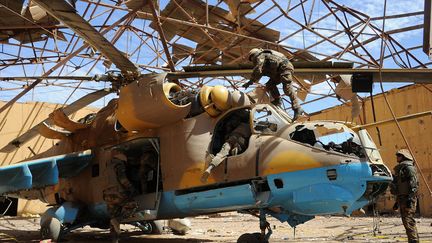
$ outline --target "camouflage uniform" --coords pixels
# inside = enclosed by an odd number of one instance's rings
[[[297,97],[292,85],[293,76],[292,75],[294,68],[292,64],[283,54],[273,50],[260,50],[262,52],[254,53],[249,57],[255,66],[250,81],[243,86],[247,87],[251,84],[259,81],[262,76],[267,76],[271,79],[266,83],[266,88],[270,93],[274,100],[273,102],[276,106],[280,104],[280,93],[277,87],[278,84],[282,83],[284,92],[291,100],[292,109],[294,110],[294,120],[299,115],[303,114],[303,110],[300,105]]]
[[[138,206],[137,202],[132,198],[138,194],[138,192],[127,177],[126,172],[126,163],[127,159],[125,155],[117,151],[113,152],[113,157],[111,161],[111,165],[115,172],[116,176],[116,180],[118,185],[114,186],[108,188],[103,191],[103,197],[107,205],[108,211],[111,217],[119,220],[131,217],[133,216]]]
[[[209,166],[202,176],[201,181],[203,182],[207,181],[207,179],[212,169],[216,167],[226,159],[228,155],[236,155],[246,150],[247,146],[248,140],[251,135],[250,124],[242,122],[231,132],[227,136],[225,140],[226,141],[222,146],[221,150],[216,154],[210,163]]]
[[[402,157],[398,160],[399,164],[395,166],[394,171],[395,173],[393,182],[391,186],[391,193],[397,196],[397,204],[399,205],[402,221],[406,230],[409,242],[419,242],[419,239],[416,227],[416,223],[414,217],[416,210],[418,185],[418,181],[415,167],[413,164],[412,157],[406,149],[397,151],[399,152],[395,155]]]
[[[157,170],[157,165],[158,161],[157,156],[155,153],[151,152],[144,152],[140,158],[140,169],[139,174],[141,178],[141,183],[142,193],[148,193],[153,192],[156,190],[157,182],[157,174],[156,176]]]

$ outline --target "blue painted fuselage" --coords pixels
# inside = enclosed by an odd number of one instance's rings
[[[374,199],[374,191],[385,188],[391,180],[390,176],[374,175],[368,162],[356,162],[326,167],[269,175],[264,178],[258,178],[261,183],[266,185],[258,190],[253,180],[226,185],[221,184],[212,189],[206,188],[190,190],[162,192],[157,217],[159,219],[178,218],[227,211],[264,208],[279,208],[278,213],[268,211],[271,215],[294,226],[310,219],[315,215],[343,214],[347,215],[364,206]],[[293,216],[303,218],[292,221]],[[373,187],[370,185],[378,185]]]

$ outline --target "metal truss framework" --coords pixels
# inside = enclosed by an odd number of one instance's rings
[[[246,62],[248,50],[254,47],[264,47],[281,50],[290,58],[306,61],[341,61],[352,62],[356,68],[398,68],[407,71],[419,68],[427,68],[431,65],[426,55],[421,53],[422,45],[421,41],[408,41],[403,37],[423,28],[422,19],[423,11],[403,12],[387,15],[384,10],[382,16],[370,16],[364,10],[348,6],[349,2],[330,0],[318,0],[260,1],[254,0],[242,1],[233,7],[238,1],[229,1],[174,0],[157,2],[147,1],[144,7],[138,6],[134,0],[124,1],[81,0],[76,3],[77,12],[97,29],[132,61],[137,65],[142,73],[181,70],[182,66],[216,64],[233,64]],[[72,31],[60,23],[50,25],[35,21],[15,11],[8,6],[6,1],[0,1],[0,9],[11,13],[21,20],[15,25],[0,25],[0,41],[0,76],[12,76],[17,73],[21,76],[39,76],[43,78],[22,80],[0,80],[0,99],[8,101],[12,104],[29,91],[37,87],[36,93],[53,86],[60,87],[71,93],[81,90],[97,90],[102,84],[86,80],[65,80],[63,76],[90,75],[99,74],[113,68],[112,63],[96,50],[91,47]],[[320,101],[324,98],[334,98],[334,77],[330,75],[321,80],[297,77],[298,89],[308,93],[310,97],[304,100],[304,104]],[[209,83],[219,83],[237,90],[245,81],[245,77],[232,75],[217,77],[202,77],[178,80],[185,88],[196,88]],[[329,84],[328,93],[313,94],[311,86],[321,84]],[[385,21],[401,21],[409,24],[396,28],[386,29]],[[33,40],[35,31],[42,33],[37,40]],[[29,35],[25,42],[16,36]],[[382,42],[385,51],[381,52],[378,44]],[[195,11],[191,11],[191,6],[201,6]],[[53,77],[63,77],[58,79],[43,79],[48,76]],[[69,102],[70,94],[64,102]],[[0,112],[8,108],[2,107]]]

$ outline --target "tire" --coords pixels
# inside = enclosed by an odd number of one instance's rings
[[[268,243],[268,241],[262,240],[261,239],[261,234],[259,233],[245,233],[238,238],[237,243]]]
[[[40,233],[41,239],[50,239],[55,242],[57,242],[60,238],[61,237],[62,225],[60,221],[56,218],[54,217],[50,217],[45,220],[41,226]]]
[[[138,223],[142,226],[138,226],[142,231],[145,234],[154,234],[159,235],[157,234],[162,234],[164,230],[164,225],[163,221],[141,221]]]

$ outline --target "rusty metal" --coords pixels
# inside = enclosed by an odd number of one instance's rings
[[[168,64],[172,72],[173,71],[174,73],[175,69],[175,66],[172,60],[171,55],[168,48],[167,43],[163,29],[162,29],[159,17],[153,2],[152,0],[151,0],[147,2],[151,8],[153,17],[156,22],[157,29],[161,38],[163,47],[167,58]]]
[[[238,25],[237,31],[230,31],[212,23],[211,15],[218,8],[225,8],[220,1],[214,6],[210,5],[209,1],[203,1],[204,15],[200,18],[194,18],[192,14],[184,11],[186,0],[174,1],[176,8],[185,14],[187,21],[175,18],[172,13],[154,18],[151,8],[141,9],[137,12],[147,20],[154,20],[160,24],[168,22],[188,27],[186,32],[200,32],[206,37],[207,41],[202,43],[211,47],[200,54],[196,61],[203,61],[205,55],[217,49],[230,58],[230,63],[244,62],[244,53],[235,56],[229,53],[229,49],[241,46],[248,41],[286,51],[296,57],[300,57],[304,54],[314,55],[320,60],[328,60],[337,59],[352,62],[359,68],[368,67],[377,67],[378,58],[371,55],[369,45],[383,38],[387,39],[384,43],[389,51],[383,59],[390,61],[403,68],[426,68],[432,64],[423,62],[415,53],[418,49],[405,46],[393,35],[423,28],[423,24],[416,24],[383,32],[375,26],[375,21],[386,19],[394,20],[422,15],[425,11],[403,12],[390,15],[372,17],[358,9],[352,9],[347,6],[342,6],[333,0],[319,1],[313,1],[302,0],[294,3],[290,1],[286,4],[278,1],[271,1],[263,5],[264,1],[259,1],[255,4],[246,13],[236,16],[237,20],[229,19],[225,16],[217,16],[230,25]],[[27,43],[21,43],[11,42],[2,44],[10,58],[0,61],[0,70],[6,70],[10,67],[21,66],[25,75],[36,76],[26,72],[27,68],[35,65],[48,70],[76,49],[81,39],[62,25],[32,24],[27,26],[19,24],[7,26],[0,26],[0,30],[36,30],[41,27],[50,32],[58,31],[65,33],[68,40],[67,45],[59,46],[56,38],[51,40],[47,39],[37,46],[33,40]],[[120,33],[131,34],[139,42],[134,47],[128,51],[127,56],[143,56],[142,50],[146,50],[146,61],[137,64],[144,72],[152,72],[156,70],[175,70],[175,65],[183,65],[186,60],[198,52],[192,51],[189,56],[184,58],[175,64],[169,60],[172,54],[168,48],[173,44],[182,43],[183,37],[177,36],[173,39],[167,40],[162,37],[159,30],[150,30],[146,28],[140,28],[140,20],[132,19],[126,23],[118,23],[113,43],[122,39]],[[104,31],[107,27],[107,23],[116,11],[132,11],[119,2],[113,3],[96,0],[81,0],[85,3],[81,11],[83,17],[89,21],[96,19],[102,19],[94,27]],[[89,73],[99,68],[100,62],[104,60],[104,56],[91,54],[92,50],[88,48],[84,48],[68,61],[64,62],[57,67],[56,75],[65,76],[80,72]],[[274,42],[265,40],[262,36],[257,35],[259,28],[251,32],[238,19],[252,11],[258,11],[251,20],[251,24],[263,22],[261,28],[272,28],[284,21],[289,21],[293,30],[281,35],[278,41]],[[302,48],[291,41],[303,32],[307,32],[314,36],[315,41],[310,42]],[[196,87],[218,79],[212,78],[189,81],[179,80],[186,87]],[[222,78],[229,81],[229,85],[234,89],[243,82],[244,77]],[[223,41],[231,41],[229,45],[220,46],[210,33],[219,33],[224,36]],[[334,21],[343,28],[341,29],[320,25],[325,21]],[[337,46],[338,50],[330,54],[319,47],[329,45]],[[338,39],[345,37],[350,38],[347,42],[342,44]],[[33,52],[33,56],[23,55],[25,49]],[[365,32],[367,28],[371,28],[374,32]],[[163,66],[166,58],[168,68]],[[293,15],[294,10],[298,12],[299,16]],[[320,31],[328,31],[329,34],[324,34]],[[324,6],[317,12],[317,7]],[[19,51],[13,53],[12,48]],[[31,35],[27,38],[33,39]],[[57,55],[57,60],[53,59]]]

